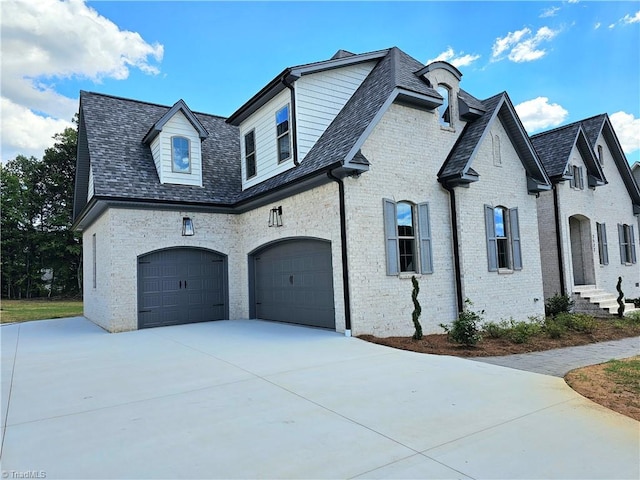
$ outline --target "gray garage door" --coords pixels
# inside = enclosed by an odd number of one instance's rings
[[[331,250],[331,243],[315,240],[298,240],[279,243],[253,255],[254,280],[255,316],[260,319],[280,321],[335,329],[335,320]]]
[[[178,248],[154,252],[138,258],[138,327],[142,328],[199,322],[223,319],[228,316],[226,286],[226,262],[223,256],[205,250],[189,248]]]

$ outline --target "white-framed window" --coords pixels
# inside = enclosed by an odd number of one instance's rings
[[[256,167],[255,133],[253,129],[244,136],[245,157],[245,161],[246,179],[249,179],[255,176],[257,172]]]
[[[291,157],[290,139],[289,130],[290,117],[289,114],[289,106],[288,104],[276,112],[276,133],[277,139],[278,161],[279,163],[285,161]]]
[[[636,250],[635,241],[634,226],[626,224],[618,224],[618,228],[620,249],[621,263],[624,264],[636,264]]]
[[[172,136],[171,141],[172,171],[178,173],[191,173],[190,139],[180,136]]]
[[[571,174],[570,186],[575,189],[584,190],[583,168],[576,165],[572,165],[571,170],[572,176]]]
[[[97,242],[96,235],[95,232],[92,236],[92,285],[93,289],[97,289]]]
[[[608,256],[608,248],[606,230],[606,224],[596,222],[597,237],[598,245],[599,261],[600,265],[608,265],[609,261]]]
[[[519,229],[518,208],[507,208],[503,206],[498,206],[484,205],[485,215],[486,237],[488,260],[488,271],[522,270],[522,259]]]
[[[387,275],[398,275],[404,272],[428,274],[433,272],[432,245],[428,203],[421,203],[417,204],[407,201],[396,202],[388,199],[383,199],[383,210],[386,254],[387,260]]]
[[[443,103],[438,109],[439,122],[441,126],[447,127],[451,127],[451,109],[450,100],[451,92],[450,88],[446,86],[441,84],[437,88],[438,93],[444,98]]]

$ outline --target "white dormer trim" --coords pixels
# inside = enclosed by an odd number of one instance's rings
[[[164,115],[153,125],[142,141],[150,147],[160,183],[197,186],[202,186],[202,152],[201,143],[209,133],[181,99]],[[189,163],[188,168],[175,168],[174,163],[173,139],[178,137],[187,139]]]

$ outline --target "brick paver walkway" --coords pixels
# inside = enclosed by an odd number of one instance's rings
[[[625,339],[572,347],[556,349],[546,351],[493,357],[475,357],[470,360],[488,363],[543,374],[562,377],[569,371],[580,367],[602,363],[614,359],[625,358],[640,354],[640,337],[631,337]]]

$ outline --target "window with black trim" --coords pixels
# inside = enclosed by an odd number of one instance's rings
[[[432,246],[428,203],[415,204],[408,201],[395,202],[388,199],[383,199],[383,211],[388,275],[397,275],[404,272],[410,272],[427,274],[433,272]]]
[[[256,162],[255,139],[255,132],[256,131],[252,130],[244,136],[245,155],[245,159],[246,179],[249,179],[255,176],[257,172],[256,169]]]
[[[608,256],[608,248],[606,230],[606,224],[596,222],[596,226],[598,246],[599,260],[600,265],[608,265],[609,261]]]
[[[180,136],[173,136],[171,140],[172,168],[172,172],[183,173],[191,173],[190,141],[188,138]]]
[[[636,250],[635,241],[634,226],[626,224],[618,224],[618,228],[620,249],[621,263],[624,264],[636,264]]]
[[[290,158],[291,154],[289,128],[289,105],[287,105],[276,112],[276,130],[277,140],[278,162],[282,162]]]
[[[522,258],[519,229],[518,208],[507,208],[503,206],[497,206],[485,205],[485,215],[486,237],[488,260],[488,271],[522,270]]]

